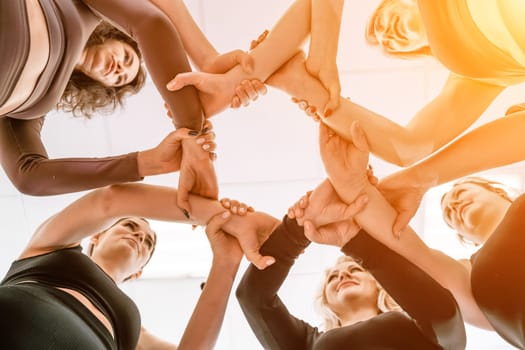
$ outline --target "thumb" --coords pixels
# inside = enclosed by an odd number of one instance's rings
[[[410,212],[406,211],[401,211],[398,215],[394,223],[393,228],[393,233],[395,238],[399,239],[401,236],[402,231],[404,231],[408,225],[412,216]]]
[[[211,235],[215,234],[219,231],[220,231],[222,226],[231,218],[231,215],[229,211],[225,211],[223,212],[218,214],[212,217],[207,223],[205,231],[207,235]]]
[[[369,147],[366,136],[358,121],[354,121],[351,126],[351,135],[353,144],[361,151],[369,152]]]
[[[324,117],[327,118],[331,116],[333,112],[334,111],[339,107],[340,93],[340,89],[337,85],[333,85],[331,86],[330,86],[328,90],[329,90],[330,98],[323,112]]]
[[[197,85],[200,81],[200,72],[187,72],[183,73],[180,73],[176,75],[176,77],[169,82],[167,84],[167,89],[171,91],[175,91],[179,90],[188,85]]]
[[[304,233],[307,239],[308,239],[313,242],[317,242],[319,237],[320,233],[315,227],[311,221],[307,220],[305,220],[303,224],[304,229]]]
[[[275,263],[275,258],[271,256],[265,256],[261,255],[258,251],[249,251],[251,252],[246,252],[246,258],[254,265],[260,270],[263,270],[269,266]]]
[[[236,59],[238,63],[242,68],[245,73],[250,74],[253,72],[254,68],[254,61],[252,55],[251,57],[248,53],[238,50],[240,51],[236,58]]]
[[[168,136],[168,138],[173,139],[173,141],[180,141],[186,139],[195,138],[198,134],[198,132],[187,128],[180,128],[176,130],[171,132]]]
[[[189,201],[189,192],[185,187],[180,185],[180,179],[179,182],[179,187],[177,195],[177,205],[183,212],[187,219],[191,219],[189,214],[191,211],[191,207]]]

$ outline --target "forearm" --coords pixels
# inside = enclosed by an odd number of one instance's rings
[[[266,39],[250,52],[254,62],[254,68],[251,74],[245,73],[242,68],[238,66],[232,69],[229,73],[239,82],[244,79],[257,79],[264,82],[274,72],[297,52],[304,41],[310,32],[311,0],[296,0],[287,10],[270,31]]]
[[[234,279],[239,266],[239,261],[234,262],[222,257],[215,257],[204,288],[187,326],[184,332],[178,350],[185,350],[201,349],[205,350],[213,348],[217,340],[224,317],[228,300]]]
[[[312,4],[311,17],[311,37],[316,39],[311,41],[310,46],[310,51],[320,53],[327,59],[335,62],[337,54],[341,20],[344,4],[344,0],[311,0]]]
[[[191,14],[182,0],[150,0],[165,12],[177,29],[185,49],[193,62],[199,70],[202,70],[209,60],[218,55],[217,51],[209,41],[196,23]]]
[[[489,169],[514,163],[525,159],[525,150],[519,146],[522,142],[525,131],[525,112],[519,112],[510,117],[501,118],[480,127],[468,133],[428,159],[406,170],[406,177],[425,187],[433,187],[470,174]]]

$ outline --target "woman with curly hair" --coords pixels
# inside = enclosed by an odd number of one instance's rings
[[[229,54],[219,55],[191,19],[182,2],[153,1],[97,0],[68,1],[64,0],[16,0],[0,2],[0,125],[1,159],[9,177],[22,192],[37,195],[46,195],[79,191],[119,182],[136,181],[147,175],[175,170],[157,162],[161,152],[156,152],[157,159],[140,160],[147,152],[103,159],[72,159],[49,161],[39,135],[44,115],[57,106],[77,114],[89,115],[100,110],[110,111],[119,104],[127,93],[137,91],[144,82],[144,75],[140,68],[140,51],[154,83],[167,105],[175,128],[186,127],[198,133],[204,128],[204,116],[197,93],[192,87],[178,92],[169,92],[164,85],[177,73],[191,70],[185,48],[198,67],[229,69],[225,62],[235,65],[242,56],[235,52],[234,59]],[[200,145],[183,141],[186,145],[181,175],[180,200],[184,204],[189,191],[215,198],[218,191],[214,169],[209,157],[201,159],[194,158]],[[101,28],[89,39],[102,19],[121,29],[134,40],[136,44],[122,34],[112,38],[113,29]],[[164,158],[168,158],[170,140],[165,140]],[[154,169],[140,169],[145,163]],[[179,37],[179,31],[188,32]]]

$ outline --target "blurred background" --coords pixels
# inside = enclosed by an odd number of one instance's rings
[[[213,119],[218,144],[216,166],[220,187],[220,196],[238,199],[280,218],[291,204],[323,179],[324,173],[317,146],[317,125],[303,114],[283,93],[269,88],[268,94],[246,108],[225,111]],[[420,107],[438,93],[447,76],[446,70],[433,60],[404,61],[387,58],[376,49],[367,46],[364,40],[364,29],[367,18],[380,0],[347,0],[341,30],[338,61],[343,95],[404,125]],[[189,226],[170,223],[152,222],[160,241],[155,254],[140,280],[122,286],[137,303],[142,313],[144,326],[157,335],[177,343],[200,293],[200,283],[205,281],[211,261],[211,253],[203,229],[192,231]],[[139,95],[129,98],[124,108],[113,115],[84,120],[56,112],[48,114],[43,136],[50,157],[82,156],[87,157],[114,155],[147,149],[156,145],[173,128],[163,109],[163,102],[149,80],[146,87]],[[279,0],[187,0],[186,4],[204,32],[221,53],[238,48],[247,50],[250,42],[265,29],[269,29],[292,2]],[[83,193],[48,197],[21,196],[1,171],[0,176],[0,200],[3,242],[0,246],[0,271],[4,274],[35,229],[42,221],[71,202]],[[279,294],[292,313],[314,325],[319,325],[321,320],[314,311],[313,298],[320,284],[322,272],[334,262],[339,255],[338,249],[313,245],[301,256]],[[460,244],[441,218],[439,198],[451,185],[444,185],[428,193],[412,224],[428,244],[456,258],[469,257],[473,249]],[[230,301],[217,349],[260,349],[234,297]],[[525,84],[509,89],[496,100],[474,127],[503,115],[508,106],[525,101]],[[522,190],[524,162],[493,170],[480,175],[506,183],[518,192]],[[468,349],[512,349],[496,335],[468,327]],[[146,178],[143,182],[173,186],[178,184],[177,174]],[[395,167],[372,157],[375,174],[380,177],[395,171]],[[237,277],[241,276],[247,265],[244,260]]]

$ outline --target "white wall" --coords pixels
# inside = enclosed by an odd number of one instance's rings
[[[288,206],[323,178],[323,170],[318,156],[316,125],[306,117],[281,93],[272,90],[248,109],[227,111],[214,119],[219,157],[216,163],[222,196],[234,197],[252,204],[256,208],[281,217]],[[388,59],[364,44],[363,35],[366,16],[378,1],[349,0],[346,5],[341,37],[339,61],[343,95],[400,123],[406,123],[417,109],[435,95],[447,76],[440,65],[430,60],[411,62]],[[205,278],[210,261],[210,253],[202,230],[193,232],[184,226],[158,223],[159,247],[143,279],[123,287],[137,301],[143,314],[144,325],[153,332],[175,341],[179,339],[200,291],[199,285]],[[130,99],[125,109],[115,115],[87,121],[78,120],[58,113],[50,114],[44,130],[44,139],[51,157],[70,156],[100,156],[135,151],[156,145],[171,128],[154,87],[149,82],[145,92]],[[188,0],[188,6],[212,42],[221,51],[248,47],[250,40],[272,24],[287,7],[291,0]],[[19,195],[2,172],[0,176],[0,202],[4,241],[0,248],[0,270],[5,271],[21,249],[36,226],[50,215],[77,198],[79,194],[39,198]],[[339,252],[327,247],[312,247],[298,262],[282,290],[282,297],[293,313],[316,324],[320,321],[312,309],[312,297],[318,285],[321,272],[335,260]],[[413,223],[427,241],[458,256],[468,256],[469,252],[451,240],[444,240],[441,230],[447,230],[436,214],[436,201],[444,187],[429,195]],[[248,327],[236,302],[231,299],[217,349],[258,349],[258,344]],[[525,98],[525,85],[507,90],[489,109],[479,123],[501,116],[510,104],[520,102]],[[469,349],[511,349],[495,335],[469,329]],[[373,158],[376,174],[382,176],[394,171],[395,167]],[[177,185],[177,175],[166,175],[145,180],[152,183]],[[520,174],[521,164],[489,172],[493,174]],[[521,187],[521,174],[512,180]]]

